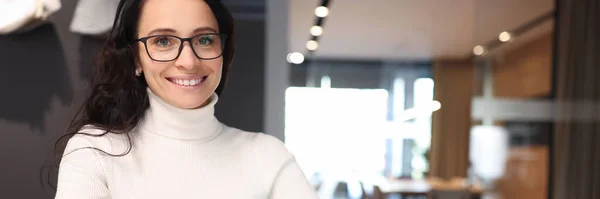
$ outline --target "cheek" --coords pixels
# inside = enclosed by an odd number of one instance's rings
[[[155,75],[159,74],[167,67],[166,64],[168,63],[156,62],[152,60],[147,56],[144,56],[143,54],[141,55],[139,60],[140,60],[139,64],[141,65],[137,66],[142,69],[144,73],[149,74]]]
[[[215,73],[214,74],[219,76],[219,80],[221,75],[222,75],[223,60],[222,58],[220,59],[210,60],[210,62],[205,65],[210,68],[211,72]]]
[[[151,72],[152,70],[152,68],[156,68],[157,62],[154,61],[149,57],[143,44],[140,44],[137,51],[137,60],[138,60],[136,64],[139,64],[135,67],[140,68],[145,72]]]
[[[145,73],[146,67],[144,66],[148,65],[148,60],[149,62],[147,55],[146,57],[146,52],[144,48],[142,47],[137,49],[137,60],[135,61],[136,65],[136,69],[142,69]]]

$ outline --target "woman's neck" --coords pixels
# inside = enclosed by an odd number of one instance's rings
[[[214,106],[218,101],[218,97],[215,93],[210,97],[204,105],[199,108],[193,109],[184,109],[171,105],[155,94],[148,88],[147,90],[150,106],[146,112],[144,117],[140,125],[140,130],[149,132],[169,139],[186,140],[208,140],[216,136],[220,131],[222,126],[214,115]]]

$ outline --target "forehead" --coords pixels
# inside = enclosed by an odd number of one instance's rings
[[[179,36],[190,36],[196,28],[209,27],[218,30],[218,23],[208,4],[203,0],[145,0],[140,14],[138,30],[138,35],[141,36],[147,35],[151,31],[158,28],[165,29],[172,29],[176,31]]]

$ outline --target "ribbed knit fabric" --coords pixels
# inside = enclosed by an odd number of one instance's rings
[[[148,89],[150,106],[140,124],[130,133],[131,144],[125,135],[109,133],[100,137],[78,134],[69,140],[59,170],[56,199],[168,199],[311,199],[319,198],[308,182],[292,155],[278,139],[265,134],[245,132],[222,124],[214,116],[214,106],[218,100],[217,94],[212,96],[208,105],[199,109],[191,110],[177,108],[162,100]],[[87,134],[97,135],[104,132],[92,126],[86,126],[79,132]],[[114,155],[125,154],[130,146],[132,151],[121,157],[112,157],[97,150],[85,147],[93,147]]]

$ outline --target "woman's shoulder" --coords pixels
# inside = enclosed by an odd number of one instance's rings
[[[264,157],[275,163],[285,161],[293,156],[292,155],[283,142],[279,139],[272,135],[267,134],[260,132],[251,132],[225,126],[224,132],[228,135],[226,139],[231,140],[235,142],[246,146],[244,151],[249,152],[251,156],[261,158],[259,157]]]
[[[231,140],[238,140],[244,143],[251,144],[257,146],[263,146],[269,148],[276,148],[285,149],[284,143],[277,138],[271,135],[260,132],[245,131],[240,129],[223,125],[223,129],[222,131],[225,135],[226,139]]]
[[[119,148],[124,148],[119,146],[129,143],[125,134],[118,134],[107,131],[99,127],[92,125],[85,125],[75,134],[71,137],[69,139],[65,148],[65,153],[73,152],[74,151],[84,149],[90,149],[97,150],[111,154]]]

